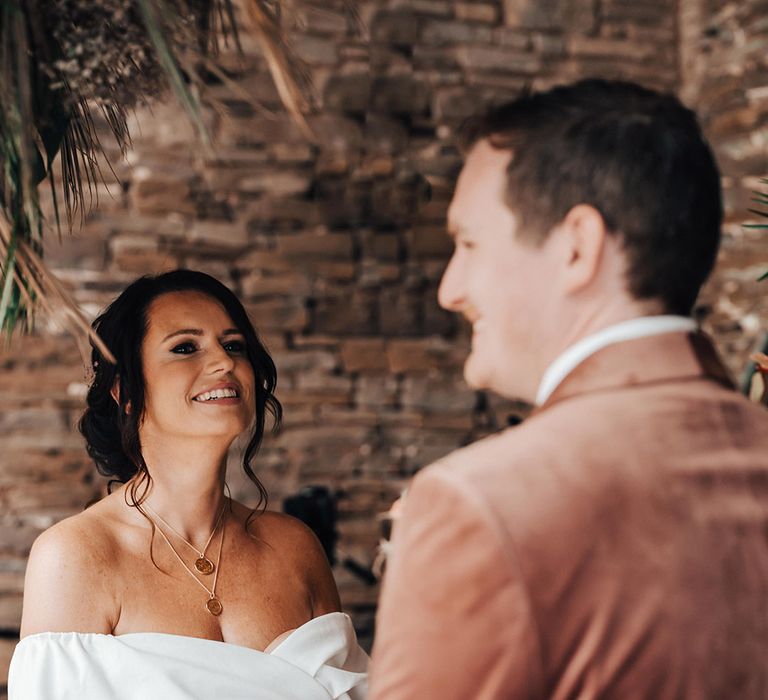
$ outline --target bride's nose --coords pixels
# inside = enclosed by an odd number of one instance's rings
[[[234,367],[234,359],[222,346],[218,346],[211,350],[207,358],[206,371],[209,373],[230,372]]]

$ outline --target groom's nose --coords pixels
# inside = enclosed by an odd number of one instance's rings
[[[452,256],[443,274],[438,291],[438,302],[441,307],[447,310],[455,312],[460,312],[465,303],[465,290],[463,268],[458,251],[455,251]]]

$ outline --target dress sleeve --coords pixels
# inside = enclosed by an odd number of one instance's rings
[[[526,700],[540,696],[541,677],[538,639],[527,594],[517,568],[510,542],[479,494],[451,472],[431,468],[417,477],[406,496],[402,515],[395,528],[392,554],[387,566],[379,608],[370,682],[370,700],[399,700],[435,698],[442,700]]]
[[[82,663],[83,659],[79,648],[71,648],[72,653],[68,654],[66,649],[61,645],[52,641],[50,634],[40,633],[26,638],[17,644],[10,665],[8,681],[8,700],[60,700],[93,697],[87,694],[81,683],[86,677],[83,673]]]

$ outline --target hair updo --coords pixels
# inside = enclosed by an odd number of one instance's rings
[[[117,360],[116,366],[107,360],[95,346],[91,351],[93,378],[87,394],[87,407],[79,422],[79,429],[86,441],[86,449],[101,474],[121,483],[125,483],[136,477],[130,490],[131,505],[139,505],[147,495],[151,480],[141,450],[139,428],[145,405],[145,386],[141,350],[148,327],[148,311],[152,301],[167,292],[195,291],[207,295],[221,304],[245,340],[247,357],[253,369],[255,380],[255,418],[253,432],[243,454],[242,464],[245,474],[258,488],[261,504],[266,504],[267,494],[251,465],[263,437],[267,411],[273,416],[273,431],[279,427],[283,409],[274,394],[277,378],[274,362],[259,338],[241,302],[226,286],[211,276],[197,271],[178,269],[158,275],[141,277],[128,286],[93,323],[93,327]],[[118,388],[117,399],[112,396],[113,386]]]

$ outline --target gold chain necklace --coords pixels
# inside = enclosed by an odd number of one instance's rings
[[[157,530],[168,545],[172,552],[184,568],[198,585],[199,585],[208,593],[209,597],[205,604],[205,608],[211,615],[218,616],[224,610],[221,602],[215,593],[221,561],[223,546],[225,535],[226,520],[222,522],[221,535],[217,563],[214,576],[212,588],[209,589],[203,582],[199,580],[192,569],[184,561],[178,553],[162,529],[150,518]]]
[[[209,575],[214,572],[215,566],[213,562],[205,556],[207,549],[215,534],[222,519],[226,505],[226,501],[222,507],[209,537],[202,551],[200,550],[191,543],[153,509],[148,505],[144,506],[148,510],[195,552],[198,556],[194,564],[195,568],[200,574]]]

